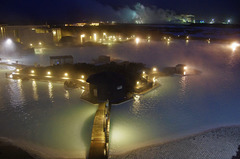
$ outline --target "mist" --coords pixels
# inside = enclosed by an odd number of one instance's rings
[[[127,6],[119,10],[117,14],[118,14],[122,21],[122,22],[137,23],[141,24],[144,23],[168,23],[175,20],[179,19],[179,15],[178,17],[175,12],[171,10],[165,10],[156,6],[150,6],[152,7],[145,6],[140,3],[138,3],[134,5],[132,9],[130,8],[132,7]]]

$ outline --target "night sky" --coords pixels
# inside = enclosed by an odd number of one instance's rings
[[[145,7],[154,10],[150,13],[153,14],[161,9],[161,11],[171,10],[171,14],[177,15],[182,14],[193,14],[197,17],[195,18],[201,20],[199,19],[209,20],[213,18],[220,21],[227,19],[231,19],[233,23],[240,23],[240,9],[239,11],[240,1],[238,0],[21,0],[2,0],[0,6],[0,23],[18,24],[43,23],[66,23],[86,21],[107,21],[130,22],[136,8],[136,4],[139,3]],[[149,15],[145,17],[152,17]]]

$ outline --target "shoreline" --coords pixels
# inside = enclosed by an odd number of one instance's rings
[[[178,158],[185,159],[231,159],[231,157],[236,155],[236,152],[240,143],[240,125],[233,125],[229,126],[224,126],[210,129],[184,137],[175,139],[165,142],[159,142],[143,146],[144,147],[139,148],[119,154],[111,154],[110,152],[109,159],[121,159],[144,158],[150,158],[154,159],[158,158],[165,159],[174,159]],[[27,159],[41,158],[45,155],[35,154],[37,150],[33,151],[25,146],[24,145],[25,149],[20,148],[19,144],[15,144],[13,141],[3,137],[0,137],[0,157],[5,157],[5,159],[9,159],[18,158],[23,156]],[[58,156],[58,158],[69,158],[66,156]]]
[[[240,143],[240,125],[233,125],[229,126],[224,126],[210,129],[197,133],[183,137],[178,138],[168,141],[159,141],[155,143],[151,143],[143,145],[142,147],[120,153],[110,154],[109,158],[114,159],[119,159],[142,158],[151,158],[153,159],[158,158],[162,158],[166,159],[170,158],[174,159],[178,158],[185,159],[194,159],[198,158],[211,159],[217,158],[220,159],[231,159],[232,156],[236,155],[236,152]]]

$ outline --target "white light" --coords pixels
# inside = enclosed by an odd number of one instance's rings
[[[68,75],[68,73],[66,73],[63,75],[67,77]]]
[[[136,44],[139,44],[140,40],[141,39],[137,38],[135,40]]]
[[[187,70],[188,67],[186,66],[184,66],[184,70]]]
[[[231,45],[232,50],[235,51],[237,48],[238,46],[239,48],[240,44],[236,42],[233,42]]]
[[[31,70],[32,75],[34,73],[36,72],[33,70]]]
[[[154,67],[153,70],[153,72],[156,72],[157,70],[158,69]]]
[[[15,70],[18,72],[21,70],[17,69]]]
[[[46,73],[49,75],[51,75],[51,72],[49,71]]]
[[[13,41],[11,39],[7,39],[6,42],[7,45],[12,45]]]
[[[40,43],[39,41],[39,45],[42,45],[41,41]]]
[[[94,41],[97,41],[97,35],[98,34],[94,33]]]
[[[81,78],[84,79],[84,75],[81,75]]]
[[[135,83],[138,85],[141,83],[138,81]]]

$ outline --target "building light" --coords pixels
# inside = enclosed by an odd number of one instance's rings
[[[36,72],[33,70],[31,70],[31,73],[34,74]]]
[[[81,75],[81,78],[84,79],[84,75]]]
[[[83,43],[83,39],[85,36],[85,34],[82,34],[80,37],[81,43]]]
[[[34,46],[32,45],[34,44],[30,43],[30,47]]]
[[[18,72],[20,72],[20,70],[18,69],[15,70]]]
[[[153,72],[157,72],[157,68],[155,67],[151,70],[153,70]]]
[[[53,36],[56,36],[56,32],[57,33],[54,29],[53,34]]]
[[[46,73],[49,75],[51,75],[51,72],[49,71]]]
[[[139,44],[140,40],[140,38],[136,38],[135,40],[136,44]]]
[[[68,73],[64,73],[64,76],[67,77],[68,75]]]
[[[138,81],[135,83],[138,85],[141,83]]]
[[[237,48],[238,46],[239,48],[240,44],[236,42],[233,42],[231,45],[232,50],[235,51]]]
[[[145,74],[147,72],[143,71],[142,74]]]
[[[39,42],[39,45],[42,45],[42,42]]]
[[[187,70],[189,68],[186,66],[184,66],[184,70]]]
[[[95,43],[97,40],[97,34],[95,33],[93,34],[94,38]]]

